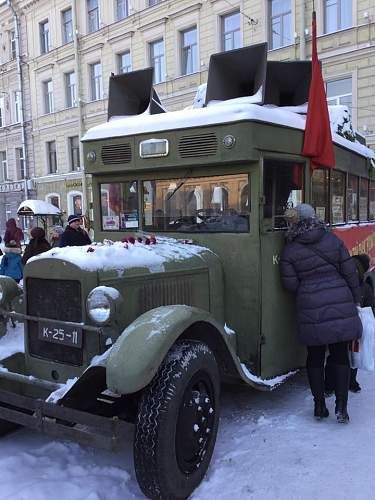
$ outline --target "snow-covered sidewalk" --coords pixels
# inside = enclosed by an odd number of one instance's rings
[[[316,422],[312,417],[312,402],[304,372],[299,374],[271,393],[258,392],[244,387],[228,386],[223,388],[221,422],[215,452],[207,477],[192,496],[192,500],[333,500],[367,500],[373,498],[375,487],[375,477],[373,473],[375,462],[375,373],[361,372],[358,378],[363,388],[360,394],[350,394],[349,409],[351,420],[349,425],[338,425],[333,415],[334,398],[329,398],[328,403],[331,414],[326,421]],[[26,430],[20,430],[1,439],[0,454],[0,500],[50,500],[57,497],[61,500],[123,500],[144,498],[137,485],[133,468],[132,447],[133,429],[130,424],[124,450],[116,454],[81,447],[75,443],[59,442]]]

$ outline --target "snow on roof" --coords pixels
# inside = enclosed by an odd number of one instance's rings
[[[28,215],[32,211],[32,215],[59,215],[62,213],[60,209],[52,204],[42,200],[24,200],[17,209],[17,213],[20,215],[24,214]]]
[[[152,272],[160,272],[164,271],[164,265],[169,262],[180,261],[188,259],[193,256],[198,256],[211,251],[205,247],[189,244],[170,238],[158,237],[155,244],[146,245],[145,243],[136,241],[134,244],[118,242],[111,242],[107,240],[103,243],[94,243],[90,245],[78,247],[74,247],[54,248],[30,259],[29,262],[44,259],[59,259],[73,264],[84,270],[91,271],[102,271],[117,270],[120,274],[126,269],[141,267],[146,267]]]
[[[87,141],[134,135],[144,133],[154,133],[158,132],[236,122],[241,121],[257,121],[276,124],[301,130],[305,129],[306,119],[304,115],[307,109],[306,105],[299,106],[279,107],[268,105],[261,106],[254,103],[254,96],[213,103],[204,108],[182,110],[153,115],[119,116],[111,118],[108,122],[94,127],[87,131],[82,141]],[[352,142],[337,134],[333,127],[333,142],[368,158],[375,158],[374,151],[357,142]],[[337,115],[334,119],[337,121]]]

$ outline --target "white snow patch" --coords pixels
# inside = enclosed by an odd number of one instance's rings
[[[248,379],[258,384],[267,386],[273,389],[298,372],[298,370],[290,372],[286,374],[270,379],[262,379],[258,377],[251,373],[251,371],[247,368],[245,364],[241,363],[241,367],[243,371],[243,372]]]
[[[234,335],[237,333],[232,329],[225,323],[224,328],[225,332],[229,335]]]
[[[0,338],[0,361],[18,352],[24,353],[24,330],[23,323],[17,323],[15,328],[11,327],[9,322],[6,334]]]
[[[74,377],[76,378],[69,379],[65,382],[67,383],[61,385],[61,387],[54,391],[46,398],[46,402],[53,403],[57,403],[71,388],[77,381],[79,377]]]

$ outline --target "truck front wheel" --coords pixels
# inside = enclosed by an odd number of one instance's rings
[[[215,444],[219,418],[219,406],[220,378],[215,357],[205,343],[193,341],[185,341],[172,347],[149,386],[145,389],[140,399],[135,429],[134,452],[135,469],[138,482],[144,494],[149,498],[164,500],[175,500],[187,498],[200,483],[207,470]]]

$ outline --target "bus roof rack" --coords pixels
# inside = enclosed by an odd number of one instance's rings
[[[153,68],[147,68],[117,75],[111,74],[109,83],[108,120],[115,116],[129,116],[138,115],[147,112],[151,114],[165,113],[165,110],[153,86]]]

